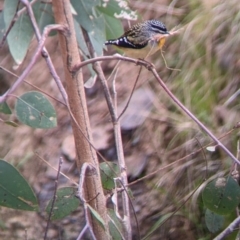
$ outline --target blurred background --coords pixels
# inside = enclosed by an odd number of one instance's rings
[[[212,239],[215,235],[209,232],[204,221],[204,209],[200,195],[194,191],[206,177],[206,171],[209,178],[228,174],[233,162],[221,149],[216,148],[214,152],[206,151],[205,144],[211,144],[211,139],[188,117],[177,107],[147,70],[143,69],[128,109],[121,119],[123,142],[130,183],[153,172],[159,168],[163,169],[150,177],[131,185],[133,196],[132,201],[142,237],[146,235],[159,220],[181,207],[173,217],[157,229],[148,239]],[[165,23],[168,30],[180,29],[178,34],[168,38],[163,49],[163,57],[159,51],[149,59],[156,67],[160,77],[179,100],[193,113],[219,138],[234,127],[239,120],[240,52],[240,7],[239,0],[179,0],[173,1],[163,0],[145,1],[129,1],[129,7],[140,15],[137,22],[155,18]],[[51,100],[57,112],[59,127],[48,130],[33,129],[18,122],[16,116],[11,115],[9,120],[16,122],[19,127],[14,127],[1,123],[0,132],[0,156],[18,168],[34,189],[39,200],[41,213],[23,212],[0,207],[0,239],[23,239],[27,231],[28,239],[41,239],[46,225],[46,217],[43,212],[48,200],[52,197],[56,172],[41,160],[39,154],[53,166],[57,168],[60,155],[64,157],[63,172],[76,181],[79,176],[74,163],[75,153],[69,116],[65,107],[54,100]],[[101,86],[98,81],[93,87],[86,89],[89,111],[95,146],[108,161],[116,161],[116,156],[112,126]],[[130,94],[140,67],[121,62],[118,66],[116,77],[116,85],[119,114],[123,109]],[[63,220],[52,223],[48,239],[76,239],[85,222],[82,208]],[[26,80],[57,98],[61,98],[44,61],[41,57]],[[12,71],[16,74],[20,74],[29,62],[37,44],[33,40],[24,63],[16,69],[6,45],[0,52],[0,65]],[[57,36],[48,38],[46,45],[60,77],[64,79]],[[240,132],[236,129],[223,138],[222,142],[231,150],[233,154],[237,154],[237,142]],[[0,94],[4,93],[12,84],[16,78],[0,68]],[[104,73],[109,77],[116,65],[116,61],[102,62]],[[25,82],[14,94],[18,95],[34,89]],[[132,220],[133,232],[133,239],[138,239],[137,225],[133,216]],[[60,177],[59,187],[71,185],[66,178]],[[108,48],[104,55],[110,55],[116,52],[114,48]],[[236,216],[230,216],[225,220],[226,227]],[[14,96],[7,101],[13,108],[15,100]],[[128,28],[130,22],[123,20],[124,29]],[[84,68],[85,80],[90,76]],[[183,204],[194,192],[194,197]],[[1,119],[6,120],[6,116],[0,115]],[[112,77],[110,77],[109,86],[111,87]],[[90,239],[86,234],[85,239]]]

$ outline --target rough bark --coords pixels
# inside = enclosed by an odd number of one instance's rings
[[[88,210],[87,212],[92,231],[97,239],[105,239],[103,240],[109,239],[107,219],[106,200],[103,191],[101,183],[99,168],[96,152],[83,135],[84,134],[90,142],[92,142],[92,138],[86,101],[82,72],[81,69],[77,72],[72,71],[73,67],[81,62],[77,44],[72,16],[70,8],[69,0],[53,0],[52,3],[55,20],[57,24],[62,24],[68,28],[65,32],[59,32],[59,40],[65,75],[66,89],[68,96],[69,105],[76,122],[72,118],[71,122],[75,141],[77,156],[76,161],[79,172],[84,163],[86,163],[90,166],[94,166],[94,170],[87,169],[84,178],[83,192],[84,198],[100,215],[105,222],[106,223],[105,230]]]

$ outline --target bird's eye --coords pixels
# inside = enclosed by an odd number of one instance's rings
[[[155,22],[151,22],[151,26],[153,30],[153,31],[161,33],[166,33],[167,31],[167,30],[164,24],[158,21],[157,22],[153,21]]]

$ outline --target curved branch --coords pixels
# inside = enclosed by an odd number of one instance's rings
[[[13,93],[16,89],[24,80],[29,73],[32,68],[36,62],[44,47],[45,41],[50,31],[55,30],[65,31],[64,30],[64,26],[55,24],[56,25],[50,25],[46,27],[45,26],[44,32],[40,40],[37,48],[30,62],[14,84],[12,85],[10,89],[1,96],[0,97],[0,103],[4,102],[9,94]]]
[[[78,65],[74,65],[74,71],[76,71],[88,64],[91,64],[98,61],[99,61],[120,60],[129,62],[134,63],[137,65],[139,65],[143,66],[149,70],[154,76],[164,90],[168,95],[175,103],[178,107],[182,109],[182,111],[186,113],[202,130],[207,133],[207,134],[217,145],[221,147],[226,154],[234,161],[238,164],[240,165],[240,161],[228,150],[228,148],[223,145],[221,141],[220,142],[211,131],[192,113],[181,103],[169,89],[162,80],[159,76],[153,64],[144,60],[139,59],[135,59],[127,57],[126,57],[116,54],[117,55],[109,56],[98,57],[91,59],[87,60]]]

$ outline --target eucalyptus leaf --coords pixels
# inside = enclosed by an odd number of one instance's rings
[[[16,168],[15,168],[10,164],[4,160],[0,160],[0,205],[5,207],[22,210],[33,211],[37,211],[38,209],[38,205],[36,197],[33,191],[27,182],[21,175]]]
[[[110,234],[113,240],[120,240],[124,238],[123,235],[124,237],[124,227],[120,220],[118,219],[116,214],[115,213],[113,209],[108,209],[108,214],[110,219],[109,222],[109,226]]]
[[[100,164],[100,171],[102,184],[104,189],[110,190],[114,188],[115,186],[113,178],[116,178],[117,176],[120,172],[118,165],[114,163],[110,162],[104,162]]]
[[[41,32],[43,32],[44,27],[48,26],[46,25],[54,24],[55,22],[53,15],[52,8],[52,4],[48,2],[44,3],[41,3],[41,5],[39,7],[38,11],[37,11],[39,15],[38,24],[39,27]],[[56,34],[57,33],[56,31],[52,31],[50,34],[51,36]]]
[[[5,114],[11,114],[12,112],[7,103],[5,102],[1,103],[0,104],[0,112],[4,113]]]
[[[214,180],[207,184],[202,193],[202,197],[204,205],[210,210],[215,213],[221,215],[227,215],[234,211],[234,210],[238,205],[240,202],[240,188],[237,182],[231,177],[227,177],[225,178],[221,177]]]
[[[54,202],[54,206],[52,210],[51,219],[54,220],[61,219],[68,215],[78,208],[78,207],[80,203],[79,199],[76,196],[76,189],[72,187],[65,187],[57,190],[56,197],[56,201]],[[53,199],[51,199],[46,209],[46,211],[49,215],[51,208]]]
[[[224,221],[225,220],[224,216],[219,215],[213,212],[208,209],[207,209],[205,213],[205,221],[206,225],[210,232],[214,233],[218,231],[223,227]]]
[[[93,27],[91,31],[88,31],[88,34],[91,42],[95,51],[98,56],[101,56],[103,51],[103,47],[106,39],[105,36],[105,31],[104,18],[101,16],[95,18],[92,20],[93,26],[91,27]]]
[[[71,0],[71,3],[77,13],[77,14],[75,17],[78,22],[86,31],[91,32],[93,29],[93,21],[96,16],[94,13],[94,8],[100,4],[100,1],[98,0],[87,0],[89,1],[81,0]]]
[[[33,36],[34,31],[31,23],[29,17],[26,12],[19,16],[19,18],[18,18],[8,35],[7,39],[10,51],[14,59],[17,64],[21,64],[26,54],[29,47],[29,45]],[[6,28],[8,28],[12,21],[15,14],[17,10],[18,2],[20,1],[16,0],[12,0],[10,1],[4,1],[4,6],[3,11],[5,24]],[[22,4],[19,5],[22,6]]]
[[[36,128],[51,128],[56,126],[57,124],[56,117],[56,113],[52,105],[48,100],[42,93],[33,91],[31,92],[27,92],[17,99],[16,106],[15,106],[18,119],[23,123],[31,127]]]
[[[77,38],[78,45],[81,51],[81,54],[86,57],[90,57],[90,54],[85,40],[83,34],[82,30],[79,24],[74,17],[74,26],[76,34],[76,38]]]
[[[103,16],[99,15],[97,15],[97,11],[95,9],[96,6],[100,5],[100,1],[95,0],[88,1],[84,1],[72,0],[71,2],[74,8],[77,13],[77,15],[75,15],[75,18],[80,25],[81,26],[87,31],[89,37],[95,51],[98,56],[102,55],[103,48],[105,40],[105,29],[104,20]]]
[[[88,204],[87,205],[92,214],[95,218],[96,219],[97,219],[103,229],[105,229],[105,222],[104,221],[98,212],[94,209]]]
[[[124,31],[122,24],[120,20],[110,16],[103,14],[105,28],[106,30],[106,38],[109,39],[114,39],[122,35]]]

